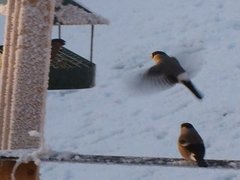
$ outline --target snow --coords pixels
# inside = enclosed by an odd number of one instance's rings
[[[63,0],[57,0],[56,3],[56,7],[57,11],[55,13],[55,17],[59,23],[66,25],[76,25],[93,24],[109,24],[109,21],[106,19],[94,13],[90,13],[86,11],[85,10],[71,4],[65,5],[62,4]]]
[[[70,151],[87,154],[124,155],[166,157],[180,157],[176,144],[179,133],[180,123],[185,122],[191,122],[205,141],[207,159],[240,159],[240,144],[239,95],[240,85],[238,81],[240,77],[239,42],[240,24],[239,0],[207,0],[152,0],[144,1],[134,0],[130,1],[126,0],[119,1],[115,0],[81,0],[86,6],[110,20],[111,24],[107,26],[96,26],[94,53],[94,61],[97,65],[96,87],[90,89],[66,91],[52,91],[48,93],[45,133],[46,142],[52,149],[62,151]],[[41,180],[49,180],[53,179],[62,180],[97,180],[101,179],[108,180],[112,179],[117,180],[152,180],[157,179],[176,180],[197,179],[216,180],[240,180],[240,172],[233,170],[223,170],[184,168],[172,168],[135,166],[102,165],[41,163]],[[156,50],[162,50],[170,55],[174,55],[182,62],[193,65],[194,69],[192,80],[195,85],[204,95],[203,101],[198,101],[184,86],[178,85],[166,90],[144,95],[134,95],[134,91],[127,88],[127,80],[151,66],[150,53]],[[62,38],[66,40],[66,47],[86,57],[89,55],[89,36],[90,32],[88,27],[63,27]],[[52,37],[57,37],[56,28]]]
[[[68,25],[75,25],[94,24],[109,24],[109,21],[105,18],[93,12],[88,12],[74,5],[70,4],[64,4],[63,6],[63,0],[56,0],[56,4],[55,8],[58,10],[55,13],[55,17],[61,24]],[[0,4],[0,15],[7,15],[7,5]],[[79,4],[81,3],[77,3],[81,6],[83,7],[85,7]],[[0,2],[1,4],[1,0]]]
[[[0,4],[0,15],[4,15],[7,14],[6,10],[6,8],[7,10],[6,5]]]
[[[27,133],[31,136],[36,137],[41,137],[41,135],[38,131],[34,130],[30,131]]]

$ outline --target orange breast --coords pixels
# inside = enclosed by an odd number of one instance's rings
[[[189,151],[184,147],[178,144],[178,148],[180,153],[185,160],[189,161],[193,161],[191,158],[191,152]]]

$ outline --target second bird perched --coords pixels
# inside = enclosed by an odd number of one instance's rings
[[[201,137],[195,129],[192,124],[188,123],[183,123],[182,125],[181,123],[180,135],[178,141],[178,148],[180,153],[183,157],[185,160],[190,161],[196,162],[199,167],[206,167],[208,166],[204,159],[205,153],[205,147],[203,141]]]
[[[171,57],[166,54],[165,52],[161,51],[156,51],[152,53],[152,58],[156,64],[149,69],[148,70],[144,75],[144,79],[147,80],[156,81],[153,83],[160,85],[161,86],[168,85],[173,85],[177,83],[181,83],[189,89],[198,99],[202,99],[203,97],[201,93],[195,88],[189,77],[187,73],[175,57]]]

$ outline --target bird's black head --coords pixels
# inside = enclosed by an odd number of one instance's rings
[[[65,41],[62,39],[52,39],[52,43],[58,43],[62,45],[62,46],[65,45]]]
[[[152,58],[156,55],[165,55],[166,57],[167,54],[165,52],[161,51],[156,51],[152,53]]]
[[[192,124],[188,123],[182,123],[181,126],[181,128],[185,127],[186,128],[194,128]]]

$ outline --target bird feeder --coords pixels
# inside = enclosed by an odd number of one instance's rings
[[[92,62],[93,56],[93,49],[94,29],[94,25],[99,24],[109,24],[108,20],[100,16],[95,14],[76,2],[71,0],[65,0],[63,1],[57,1],[55,11],[54,25],[58,25],[58,35],[61,40],[61,26],[64,25],[86,25],[86,24],[91,26],[90,53],[89,60],[64,47],[61,47],[58,52],[51,60],[50,70],[49,77],[49,90],[73,89],[92,88],[95,84],[95,80],[96,64]]]
[[[95,74],[96,66],[93,62],[88,60],[77,54],[64,47],[62,47],[53,59],[51,59],[49,78],[49,85],[48,89],[50,90],[67,89],[76,89],[89,88],[94,86],[95,84]]]
[[[93,50],[94,30],[94,26],[100,24],[109,24],[108,20],[92,12],[86,8],[72,0],[56,0],[54,20],[54,25],[58,26],[58,35],[61,39],[61,25],[90,25],[91,29],[90,50],[89,60],[68,49],[64,47],[61,47],[58,52],[51,60],[50,66],[49,81],[49,85],[48,89],[53,90],[76,89],[89,88],[93,87],[95,84],[96,65],[93,61]],[[2,54],[3,47],[1,45],[0,54]],[[5,13],[0,11],[3,15]]]

